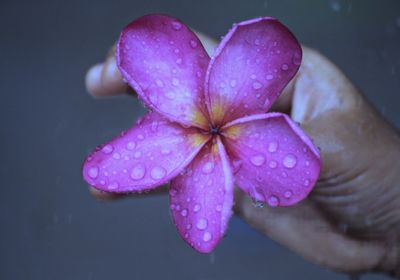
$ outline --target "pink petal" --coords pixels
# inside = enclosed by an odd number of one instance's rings
[[[206,69],[210,59],[199,40],[191,30],[178,20],[164,15],[148,15],[135,20],[123,29],[117,47],[117,60],[119,68],[125,80],[132,86],[150,109],[151,108],[172,120],[185,125],[193,125],[200,127],[207,128],[206,113],[204,98],[204,82]]]
[[[100,190],[111,192],[129,192],[149,190],[166,183],[181,172],[184,167],[188,165],[208,139],[209,137],[198,133],[198,129],[194,128],[185,129],[178,124],[171,122],[155,112],[146,114],[136,125],[105,145],[97,149],[86,159],[83,168],[83,177],[89,184]]]
[[[218,48],[208,67],[206,81],[206,92],[209,99],[211,116],[215,124],[220,124],[247,115],[266,112],[298,70],[302,58],[301,48],[298,42],[291,32],[277,20],[272,18],[260,18],[239,23],[234,26],[224,38]]]
[[[319,176],[321,165],[320,155],[310,139],[297,124],[292,121],[287,115],[279,113],[269,113],[246,117],[234,121],[224,127],[223,134],[229,155],[236,167],[235,174],[235,183],[255,200],[265,202],[272,206],[288,206],[296,203],[305,198],[313,188]]]
[[[229,219],[232,214],[233,196],[233,183],[231,170],[225,150],[221,141],[217,138],[217,143],[213,144],[209,142],[196,157],[188,167],[184,173],[172,180],[170,191],[170,204],[173,219],[182,238],[189,244],[198,251],[204,253],[212,251],[223,237],[226,230]]]

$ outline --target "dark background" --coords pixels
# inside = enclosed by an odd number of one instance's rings
[[[0,173],[1,183],[0,210],[0,279],[202,279],[347,279],[346,275],[331,272],[309,263],[255,231],[238,218],[232,218],[227,236],[214,253],[207,255],[198,254],[181,241],[170,219],[167,197],[162,196],[127,199],[113,203],[101,203],[91,198],[81,177],[81,163],[89,151],[131,125],[145,111],[134,98],[122,97],[105,100],[94,100],[85,92],[84,75],[88,67],[102,59],[124,25],[143,14],[161,12],[174,15],[193,27],[216,37],[223,36],[234,22],[262,15],[276,16],[290,28],[302,43],[318,49],[336,62],[375,105],[395,126],[400,127],[399,103],[400,99],[400,1],[287,1],[162,1],[111,1],[55,0],[21,1],[1,0],[0,5],[0,137]],[[379,275],[369,275],[364,279],[387,279]]]

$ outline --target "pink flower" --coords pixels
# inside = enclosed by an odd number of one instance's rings
[[[92,153],[84,163],[83,176],[90,185],[102,191],[122,193],[147,191],[170,182],[170,207],[174,222],[182,238],[199,252],[211,252],[223,236],[232,213],[234,183],[255,200],[274,206],[290,206],[305,198],[312,189],[319,175],[321,162],[319,153],[308,136],[287,115],[280,113],[266,113],[283,89],[298,70],[301,60],[301,47],[289,30],[275,19],[266,17],[245,21],[235,25],[223,39],[212,58],[208,56],[201,43],[192,31],[178,20],[164,15],[147,15],[136,20],[123,29],[117,47],[117,62],[124,79],[131,85],[150,110],[135,126]]]

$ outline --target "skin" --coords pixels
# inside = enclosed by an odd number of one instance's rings
[[[337,67],[326,58],[314,50],[303,46],[303,61],[298,73],[285,89],[271,111],[279,111],[287,113],[312,137],[321,151],[323,166],[318,183],[308,198],[297,205],[285,208],[254,207],[252,200],[237,188],[235,192],[235,213],[256,229],[310,261],[333,270],[354,274],[370,271],[384,272],[400,279],[400,171],[400,134],[376,111]],[[95,97],[106,97],[133,91],[123,81],[117,68],[112,47],[104,63],[93,66],[88,72],[86,78],[86,85],[90,94]],[[103,193],[91,188],[91,193],[98,198],[107,200],[120,198],[121,195]],[[198,34],[209,54],[216,45],[215,41],[203,35]]]

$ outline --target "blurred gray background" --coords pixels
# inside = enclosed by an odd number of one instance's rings
[[[196,279],[200,280],[225,279],[348,279],[346,275],[331,272],[309,263],[252,229],[238,218],[232,218],[227,236],[214,253],[207,255],[198,254],[181,241],[170,219],[167,197],[162,196],[127,199],[113,203],[101,203],[91,198],[81,177],[81,163],[91,149],[132,125],[135,119],[145,111],[134,98],[122,97],[105,100],[93,100],[86,92],[84,86],[84,73],[90,65],[100,61],[116,39],[122,27],[135,18],[148,13],[161,12],[176,16],[196,29],[217,37],[224,35],[232,23],[265,14],[276,17],[288,26],[302,43],[320,50],[340,66],[344,71],[387,118],[396,126],[400,127],[400,1],[320,1],[238,1],[201,1],[131,0],[119,1],[45,0],[29,1],[1,0],[0,5],[0,137],[1,157],[0,171],[1,185],[0,208],[0,279]],[[362,279],[388,279],[380,275],[368,275]]]

